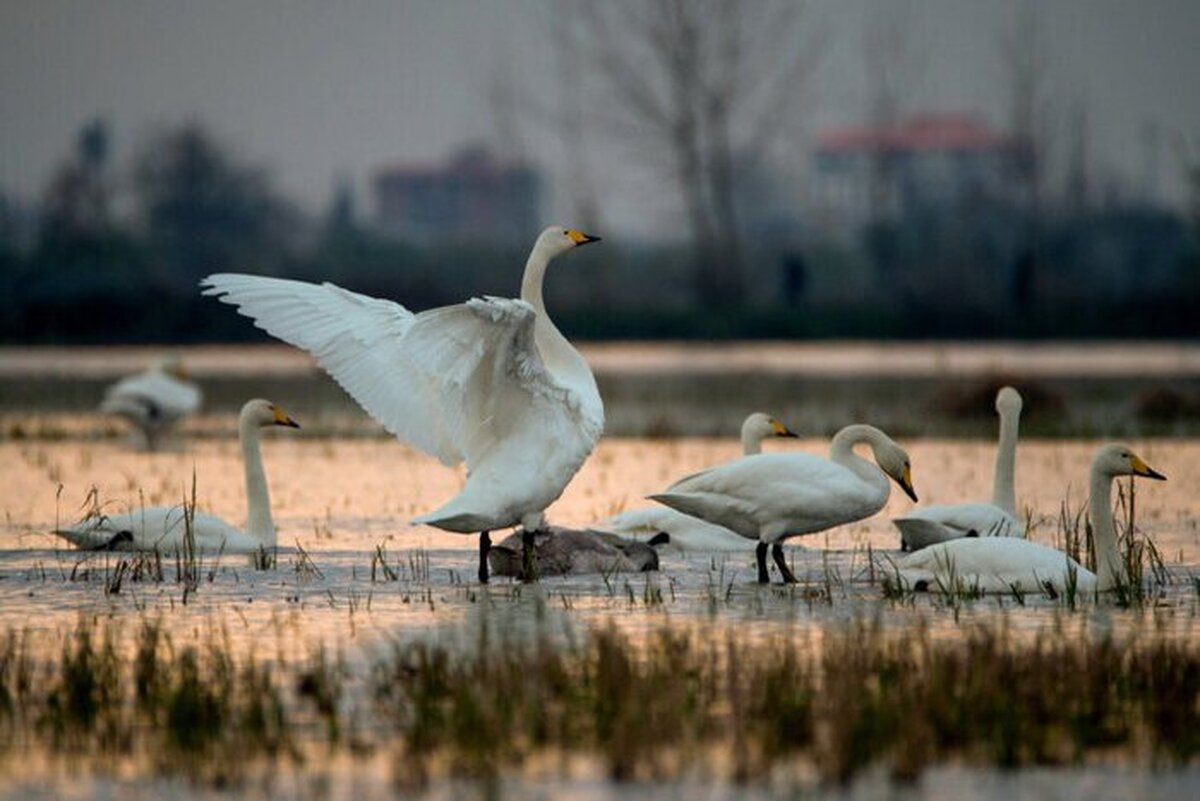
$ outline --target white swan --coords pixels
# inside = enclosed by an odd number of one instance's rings
[[[758,582],[768,582],[766,555],[768,544],[785,583],[797,581],[785,562],[781,542],[787,538],[821,531],[875,514],[886,504],[890,490],[887,478],[891,477],[915,501],[911,478],[910,460],[904,450],[877,428],[860,424],[845,427],[832,438],[829,459],[801,453],[762,454],[742,457],[679,480],[665,492],[649,497],[678,511],[727,528],[745,538],[757,541]],[[853,453],[854,446],[863,442],[871,448],[878,467]]]
[[[320,365],[376,419],[393,434],[450,465],[465,461],[469,475],[461,492],[439,508],[412,521],[460,533],[480,533],[479,579],[486,582],[490,531],[520,524],[532,533],[543,526],[543,512],[560,494],[591,452],[603,428],[603,406],[590,368],[547,316],[541,285],[552,258],[600,238],[554,226],[540,234],[526,263],[519,300],[488,297],[414,314],[396,303],[350,292],[337,286],[233,274],[216,274],[204,279],[205,292],[237,307],[262,329],[313,354]]]
[[[1087,594],[1110,591],[1129,582],[1118,548],[1111,504],[1111,486],[1114,476],[1132,475],[1161,480],[1166,477],[1151,468],[1125,445],[1109,444],[1099,449],[1091,465],[1088,513],[1092,524],[1098,570],[1095,575],[1061,551],[1020,538],[999,537],[954,539],[902,557],[895,563],[901,587],[918,590],[942,589],[956,591],[960,588],[992,593],[1006,593],[1019,589],[1026,592],[1044,590],[1062,593],[1074,582],[1076,591]]]
[[[212,515],[195,512],[192,527],[192,544],[196,553],[254,553],[276,545],[276,532],[271,514],[269,493],[260,450],[260,428],[273,425],[299,427],[281,408],[261,399],[245,403],[239,416],[239,437],[243,456],[248,514],[245,532]],[[185,515],[183,506],[141,508],[126,514],[91,516],[73,526],[55,532],[78,547],[85,549],[132,551],[183,551],[187,549]]]
[[[178,357],[168,356],[146,371],[123,379],[107,389],[97,411],[125,418],[141,433],[144,446],[151,451],[158,445],[159,437],[166,433],[183,418],[199,410],[203,396],[196,385],[186,380],[186,373]]]
[[[1017,518],[1014,486],[1015,456],[1022,399],[1019,393],[1011,387],[1002,387],[996,395],[995,407],[1000,419],[1000,424],[991,503],[974,503],[928,506],[915,509],[891,521],[901,532],[901,550],[917,550],[936,543],[967,536],[1024,536],[1024,528]]]
[[[663,532],[669,534],[669,542],[664,547],[688,551],[742,551],[754,547],[751,542],[726,528],[668,508],[646,507],[628,510],[612,516],[597,524],[597,528],[640,541],[647,541]],[[741,442],[744,456],[762,453],[762,441],[771,437],[794,437],[798,436],[777,419],[759,411],[746,417],[741,429]]]

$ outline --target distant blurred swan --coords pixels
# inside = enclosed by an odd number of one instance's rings
[[[597,528],[637,540],[649,540],[661,532],[670,535],[667,547],[688,551],[745,551],[755,547],[752,542],[721,526],[664,507],[646,507],[628,510],[612,516],[597,524]],[[741,429],[742,454],[747,456],[761,453],[763,441],[770,437],[794,437],[798,436],[775,418],[757,411],[746,418]]]
[[[487,581],[491,530],[520,524],[531,532],[542,528],[544,509],[557,499],[592,450],[603,428],[603,407],[591,369],[546,315],[542,289],[545,272],[553,257],[599,239],[569,228],[549,227],[538,238],[526,263],[519,300],[485,297],[416,314],[395,303],[354,293],[325,282],[321,285],[236,274],[214,274],[202,281],[206,293],[236,306],[270,334],[312,353],[320,364],[357,402],[392,433],[450,466],[465,461],[469,474],[461,492],[441,507],[413,521],[460,533],[480,533],[479,579]]]
[[[915,509],[891,521],[900,530],[902,550],[918,550],[933,544],[961,537],[980,536],[999,536],[1024,537],[1024,528],[1016,516],[1014,477],[1019,420],[1023,403],[1020,394],[1011,387],[1002,387],[996,395],[995,407],[1000,418],[999,439],[996,455],[992,502],[928,506]]]
[[[1010,537],[961,538],[933,545],[896,561],[897,578],[906,589],[956,592],[964,590],[997,593],[1046,591],[1061,595],[1073,584],[1077,592],[1084,594],[1109,591],[1128,585],[1129,578],[1117,547],[1116,531],[1111,506],[1111,483],[1116,476],[1129,475],[1165,480],[1165,476],[1152,469],[1126,446],[1113,444],[1101,447],[1095,455],[1090,472],[1089,518],[1093,529],[1098,572],[1093,574],[1061,551],[1023,539]]]
[[[890,492],[887,477],[892,478],[916,502],[916,496],[912,486],[909,455],[878,428],[860,424],[845,427],[832,438],[829,459],[801,453],[760,454],[742,457],[681,479],[653,499],[676,510],[725,527],[745,538],[759,541],[756,550],[759,583],[769,582],[766,560],[768,544],[785,583],[796,581],[784,558],[781,542],[788,538],[817,532],[873,515],[885,506]],[[861,443],[871,447],[876,465],[854,454],[853,447]]]
[[[296,428],[300,427],[281,408],[264,400],[256,399],[245,403],[239,416],[239,437],[243,455],[248,513],[246,528],[244,532],[209,514],[195,513],[192,526],[193,542],[186,543],[185,509],[181,506],[145,508],[114,516],[102,515],[87,518],[75,525],[55,532],[80,548],[97,550],[183,552],[193,545],[196,553],[253,553],[276,545],[276,531],[272,520],[268,487],[260,451],[260,428],[275,425]]]
[[[196,385],[186,380],[186,373],[178,357],[168,356],[146,371],[123,379],[107,389],[98,410],[102,413],[118,416],[127,420],[140,432],[144,446],[149,450],[156,449],[162,435],[167,433],[183,418],[198,411],[202,401],[202,394]]]

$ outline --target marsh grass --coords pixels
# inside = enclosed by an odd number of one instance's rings
[[[956,643],[934,638],[922,627],[889,634],[878,623],[857,623],[823,638],[820,646],[786,640],[748,641],[664,628],[639,643],[611,628],[597,631],[583,643],[567,647],[486,648],[466,656],[423,642],[396,647],[390,658],[375,666],[372,683],[379,710],[397,735],[399,762],[410,775],[492,776],[517,769],[543,752],[592,756],[613,779],[666,779],[688,774],[751,781],[792,774],[845,782],[866,768],[883,766],[898,778],[914,778],[930,765],[951,762],[1008,767],[1067,764],[1109,758],[1144,764],[1190,762],[1200,753],[1200,650],[1193,644],[1167,639],[1123,642],[1057,633],[1022,641],[1003,628],[971,628]]]
[[[316,645],[294,661],[238,656],[221,628],[177,644],[163,617],[144,618],[130,637],[117,622],[84,617],[51,653],[32,646],[29,632],[10,629],[0,635],[0,752],[39,750],[101,770],[134,769],[187,776],[226,787],[256,770],[303,764],[319,745],[325,756],[393,753],[396,772],[410,782],[443,778],[495,778],[551,769],[567,778],[586,764],[617,780],[665,780],[686,777],[740,781],[845,782],[872,768],[906,780],[939,763],[1010,767],[1108,762],[1151,766],[1189,764],[1200,758],[1200,644],[1150,631],[1123,639],[1055,628],[1040,634],[1014,634],[1002,623],[964,627],[956,638],[937,637],[924,625],[888,630],[880,620],[855,620],[826,630],[820,638],[746,637],[735,627],[667,625],[635,635],[610,626],[564,637],[535,632],[518,644],[483,627],[466,644],[415,638],[369,654],[352,669],[341,654]]]

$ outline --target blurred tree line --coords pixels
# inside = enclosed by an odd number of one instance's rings
[[[991,337],[1193,337],[1200,333],[1200,252],[1195,221],[1146,204],[1122,203],[1076,208],[1032,210],[975,202],[962,208],[916,213],[870,225],[855,244],[822,240],[820,232],[746,235],[738,247],[744,286],[718,307],[701,279],[691,245],[621,245],[616,239],[573,256],[571,271],[551,271],[546,292],[560,326],[572,336],[588,338]],[[325,212],[313,219],[277,191],[265,169],[245,163],[199,123],[188,122],[150,137],[124,170],[113,165],[110,128],[100,119],[86,124],[45,191],[36,215],[22,215],[16,204],[0,196],[0,340],[12,343],[108,343],[260,340],[263,335],[229,309],[200,296],[196,283],[209,272],[229,270],[338,283],[356,291],[396,299],[415,311],[478,294],[509,294],[517,286],[528,248],[462,242],[419,248],[384,236],[359,219],[348,185],[337,188]]]

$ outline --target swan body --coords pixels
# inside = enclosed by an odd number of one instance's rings
[[[155,449],[159,439],[185,417],[199,410],[202,400],[202,394],[196,385],[186,380],[180,361],[174,357],[166,357],[153,367],[141,373],[123,379],[107,389],[98,411],[125,419],[139,431],[147,449]]]
[[[608,574],[622,572],[645,572],[659,570],[658,556],[653,544],[625,540],[605,532],[551,527],[537,532],[516,532],[491,548],[488,555],[490,568],[495,575],[524,578],[524,547],[526,534],[532,535],[533,568],[539,576],[564,575]]]
[[[685,551],[744,551],[754,547],[751,542],[726,528],[668,508],[648,507],[631,509],[612,516],[597,525],[601,529],[640,541],[646,541],[661,533],[669,534],[669,548]],[[763,440],[772,437],[794,437],[798,436],[777,419],[760,411],[746,417],[741,429],[741,441],[744,455],[761,454]]]
[[[1024,528],[1016,516],[1014,477],[1019,418],[1023,403],[1020,394],[1011,387],[1004,387],[997,393],[995,407],[1000,419],[1000,424],[991,503],[969,503],[919,507],[892,521],[900,532],[902,550],[918,550],[933,544],[962,537],[989,536],[1024,537]]]
[[[1127,447],[1122,445],[1107,445],[1099,449],[1093,461],[1090,476],[1089,515],[1093,530],[1098,569],[1094,574],[1062,552],[1024,539],[1012,537],[965,538],[939,543],[903,557],[896,562],[896,569],[901,586],[908,589],[954,591],[962,589],[1004,593],[1015,591],[1064,593],[1073,583],[1076,591],[1089,594],[1111,591],[1129,582],[1117,546],[1116,533],[1111,506],[1112,479],[1125,474],[1163,480],[1164,476],[1151,468]]]
[[[746,456],[683,478],[651,498],[675,510],[724,527],[745,538],[756,541],[760,583],[768,581],[765,559],[768,544],[786,582],[795,580],[784,562],[780,543],[787,538],[813,533],[871,516],[884,507],[889,496],[889,476],[915,501],[908,455],[879,429],[866,425],[850,425],[838,432],[832,440],[829,459],[801,453],[761,454]],[[854,453],[854,445],[866,443],[874,453],[875,465]]]
[[[99,515],[86,518],[73,526],[54,532],[79,548],[94,550],[182,552],[193,546],[196,553],[253,553],[276,546],[276,533],[270,510],[269,492],[261,457],[259,429],[273,425],[300,427],[282,409],[264,400],[252,400],[244,405],[239,416],[239,435],[243,454],[248,512],[247,526],[244,532],[212,515],[196,512],[192,521],[192,543],[187,542],[185,512],[182,506],[144,508],[117,515]]]
[[[395,303],[358,294],[328,283],[320,284],[235,274],[214,274],[203,280],[204,292],[236,307],[268,333],[305,350],[374,418],[394,435],[451,466],[465,461],[468,473],[463,489],[440,507],[412,521],[459,533],[481,533],[480,580],[487,581],[487,531],[519,524],[531,530],[542,527],[544,509],[557,499],[591,452],[603,428],[603,406],[590,368],[547,316],[541,288],[547,267],[555,256],[599,239],[568,228],[550,227],[538,237],[524,269],[520,299],[484,297],[415,314]]]

